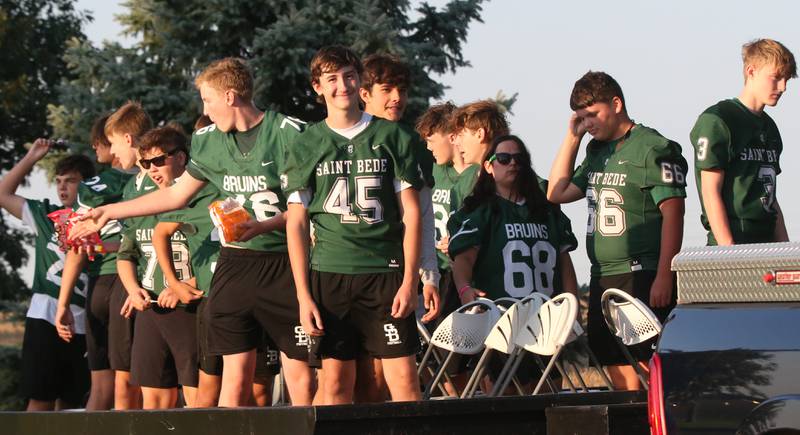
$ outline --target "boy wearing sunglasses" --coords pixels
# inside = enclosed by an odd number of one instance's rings
[[[677,143],[663,137],[657,131],[630,120],[621,87],[611,76],[602,72],[588,72],[576,82],[571,94],[570,105],[575,112],[570,119],[568,130],[550,173],[548,199],[555,203],[568,203],[587,197],[589,216],[586,240],[588,254],[591,261],[590,297],[588,327],[590,345],[602,363],[607,366],[616,388],[636,390],[640,387],[633,367],[627,365],[604,321],[599,299],[607,288],[618,288],[628,292],[649,305],[663,322],[675,303],[675,279],[670,269],[671,259],[681,249],[687,164]],[[581,140],[587,132],[594,137],[586,147],[586,157],[578,168],[573,170]],[[652,351],[647,343],[638,347],[635,357],[640,361],[647,361]]]
[[[140,311],[136,318],[131,365],[131,381],[142,388],[143,404],[144,409],[161,409],[174,407],[177,399],[177,385],[181,385],[187,406],[194,406],[196,389],[198,382],[198,354],[196,320],[199,300],[204,293],[197,290],[196,277],[210,277],[211,264],[216,258],[220,246],[211,242],[211,230],[213,226],[208,218],[207,206],[219,196],[214,186],[208,185],[190,201],[189,208],[173,216],[152,216],[139,218],[137,227],[126,232],[118,257],[122,260],[139,260],[140,270],[138,277],[130,270],[123,280],[131,300],[124,315],[129,316],[133,309]],[[155,128],[143,135],[137,144],[140,157],[139,164],[159,189],[167,188],[184,173],[189,154],[188,141],[183,132],[171,126]],[[168,242],[168,256],[158,254],[154,233],[159,221],[164,219],[180,220],[181,224]],[[167,270],[175,280],[168,285]],[[166,263],[169,268],[162,268],[162,263]]]

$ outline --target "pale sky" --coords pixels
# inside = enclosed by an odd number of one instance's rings
[[[781,41],[800,58],[800,39],[796,19],[800,14],[800,3],[791,0],[752,2],[736,0],[645,2],[633,0],[599,2],[580,0],[568,2],[531,2],[497,0],[484,4],[483,24],[472,24],[463,54],[473,65],[441,78],[450,88],[444,97],[459,104],[494,96],[501,89],[508,95],[520,92],[510,119],[512,130],[526,142],[531,151],[536,171],[546,177],[564,134],[570,113],[568,99],[574,82],[588,70],[603,70],[614,76],[623,88],[630,114],[635,120],[660,131],[663,135],[680,143],[690,168],[694,161],[689,133],[697,117],[704,109],[720,100],[737,96],[742,86],[740,48],[743,43],[759,37],[768,37]],[[800,175],[794,166],[800,155],[796,145],[800,139],[800,100],[797,80],[792,80],[777,107],[766,110],[779,126],[785,147],[780,161],[784,172],[778,177],[777,196],[785,215],[790,239],[800,237],[800,207],[795,203],[792,186],[800,186]],[[92,41],[119,40],[119,25],[113,21],[112,14],[123,12],[117,1],[78,0],[78,8],[92,10],[96,20],[85,30]],[[580,244],[573,256],[579,283],[589,282],[589,265],[583,242],[587,214],[585,200],[564,206]],[[687,193],[684,246],[705,245],[705,233],[699,221],[700,207],[694,177],[690,175]],[[47,188],[42,177],[34,177],[31,196],[42,196]],[[447,1],[435,0],[430,4],[441,5]]]

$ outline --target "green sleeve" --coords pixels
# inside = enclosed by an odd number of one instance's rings
[[[685,189],[688,166],[681,153],[681,148],[676,142],[668,141],[652,148],[648,153],[645,159],[645,178],[642,187],[649,190],[655,204],[659,204],[663,200],[674,197],[686,197]]]
[[[578,242],[572,230],[570,219],[558,208],[557,226],[559,235],[559,246],[557,247],[560,253],[574,251],[578,246]]]
[[[695,164],[696,168],[701,170],[716,169],[725,169],[728,165],[732,157],[730,154],[731,137],[729,129],[723,120],[717,115],[709,113],[703,113],[697,120],[690,134],[690,139],[695,151]]]
[[[481,246],[485,225],[484,220],[478,210],[471,213],[465,213],[461,210],[453,214],[450,218],[447,225],[450,236],[448,248],[448,255],[453,259],[461,253],[473,247],[477,247]]]
[[[582,163],[575,170],[571,179],[571,183],[575,185],[585,194],[588,187],[588,176],[591,159],[588,147],[587,148],[587,154]]]
[[[306,135],[302,136],[289,147],[285,154],[286,158],[285,166],[280,170],[281,174],[281,188],[287,196],[293,192],[308,189],[314,189],[314,164],[309,164],[309,162],[316,163],[319,159],[309,158],[316,155],[312,150],[305,146]]]
[[[425,185],[422,163],[414,151],[420,146],[416,143],[421,140],[418,136],[402,135],[397,142],[395,150],[392,154],[395,171],[395,177],[400,180],[409,183],[415,190],[419,190]]]
[[[126,233],[122,235],[121,242],[119,249],[117,252],[117,259],[131,261],[137,264],[140,257],[140,253],[136,246],[133,238]]]

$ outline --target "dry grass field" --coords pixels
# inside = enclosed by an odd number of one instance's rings
[[[0,346],[7,346],[20,347],[22,343],[24,330],[24,320],[12,319],[13,315],[10,313],[0,313]]]

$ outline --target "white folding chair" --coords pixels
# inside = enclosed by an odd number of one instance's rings
[[[537,394],[548,377],[551,370],[556,364],[561,352],[573,330],[573,326],[577,316],[578,303],[574,295],[567,293],[562,293],[541,305],[539,309],[529,317],[527,324],[515,335],[515,344],[526,351],[543,356],[550,356],[550,360],[543,372],[532,394]],[[504,391],[511,379],[515,374],[523,358],[521,354],[513,360],[513,365],[501,383],[497,384],[493,392],[499,393]],[[559,369],[564,376],[563,370]]]
[[[431,382],[427,386],[423,395],[424,399],[430,398],[431,392],[439,382],[454,354],[473,355],[482,351],[484,347],[484,341],[489,332],[500,317],[500,313],[494,302],[488,299],[481,298],[463,306],[449,315],[436,329],[430,339],[430,345],[420,364],[425,365],[436,347],[448,351],[446,358],[440,366]]]
[[[644,371],[630,353],[627,347],[642,343],[660,334],[662,325],[653,312],[641,301],[627,293],[618,289],[611,288],[606,290],[601,297],[601,305],[605,321],[609,329],[615,337],[624,356],[635,369],[643,387],[647,389],[648,385]]]
[[[505,297],[494,300],[495,304],[502,315],[492,328],[484,341],[485,348],[469,379],[461,396],[461,398],[473,397],[481,380],[484,375],[486,366],[490,358],[490,354],[494,350],[510,355],[515,349],[512,339],[513,332],[520,327],[520,316],[526,319],[527,306],[522,306],[520,300],[509,297]]]
[[[432,349],[432,355],[436,362],[436,366],[432,367],[429,360],[423,365],[421,361],[418,367],[418,375],[423,385],[422,378],[422,373],[426,368],[431,377],[435,376],[437,370],[433,367],[439,367],[442,363],[442,357],[436,349]],[[420,341],[425,345],[426,352],[431,346],[430,342],[431,338],[430,333],[426,327],[421,321],[419,317],[416,317],[416,324],[419,335]],[[439,384],[439,389],[444,396],[449,396],[449,394],[443,385]],[[445,381],[452,385],[452,381],[446,371],[443,374]]]

